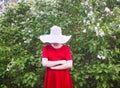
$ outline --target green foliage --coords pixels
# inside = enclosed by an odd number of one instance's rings
[[[52,0],[48,1],[40,0],[34,0],[36,1],[27,2],[23,1],[19,3],[13,4],[8,5],[8,8],[4,14],[0,16],[0,68],[0,87],[3,88],[43,88],[44,69],[41,65],[41,53],[43,45],[38,38],[41,34],[49,33],[49,28],[54,25],[61,26],[63,30],[63,34],[72,34],[72,39],[68,43],[70,46],[72,51],[74,64],[73,68],[71,69],[71,73],[73,81],[75,88],[119,88],[120,86],[119,81],[120,83],[120,24],[120,0]]]

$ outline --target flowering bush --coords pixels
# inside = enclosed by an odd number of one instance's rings
[[[49,33],[49,28],[54,25],[60,26],[63,30],[63,34],[72,34],[72,39],[68,43],[70,46],[72,51],[73,57],[74,66],[71,70],[73,81],[75,88],[119,88],[120,86],[119,81],[120,83],[120,62],[119,58],[120,54],[120,19],[119,21],[120,15],[120,5],[119,7],[120,1],[118,0],[80,0],[82,1],[76,0],[36,0],[32,2],[25,2],[23,1],[16,4],[8,5],[9,6],[5,13],[0,17],[0,67],[1,65],[0,74],[0,87],[3,88],[43,88],[44,69],[41,65],[41,53],[43,45],[38,38],[40,34]]]

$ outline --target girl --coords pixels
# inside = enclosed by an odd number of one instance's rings
[[[70,75],[69,68],[73,67],[72,66],[73,61],[72,60],[71,50],[70,50],[69,46],[63,44],[66,43],[71,37],[71,35],[69,36],[62,35],[62,31],[60,27],[56,26],[53,26],[51,29],[50,34],[48,35],[42,35],[40,36],[40,40],[44,43],[49,43],[49,44],[44,46],[42,53],[42,63],[43,67],[46,67],[46,71],[44,81],[44,88],[73,88],[72,80]]]

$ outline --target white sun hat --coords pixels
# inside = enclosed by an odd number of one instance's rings
[[[39,37],[42,42],[45,43],[64,43],[68,42],[68,41],[71,37],[71,35],[67,36],[66,35],[62,35],[62,31],[60,27],[58,26],[54,26],[50,28],[50,34],[39,35],[41,36]]]

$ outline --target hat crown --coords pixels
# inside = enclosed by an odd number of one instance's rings
[[[50,35],[62,35],[62,31],[60,27],[56,26],[54,26],[51,28]]]
[[[50,34],[46,34],[42,35],[39,37],[42,42],[45,43],[66,43],[71,37],[71,35],[69,36],[62,35],[62,31],[61,27],[54,25],[56,26],[51,27],[50,30]]]

